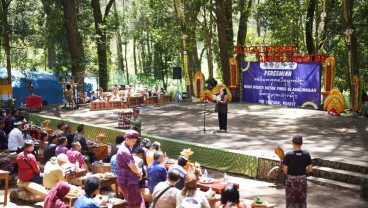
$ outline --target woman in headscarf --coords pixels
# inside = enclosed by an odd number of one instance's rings
[[[197,180],[195,175],[191,173],[188,173],[185,177],[184,186],[181,192],[177,192],[176,199],[176,208],[193,207],[210,208],[209,202],[208,201],[204,193],[205,192],[198,191],[197,188]],[[197,203],[197,206],[193,205]]]
[[[63,201],[63,198],[67,195],[70,190],[70,186],[65,182],[58,182],[51,190],[45,200],[44,207],[45,208],[65,208],[67,207]]]

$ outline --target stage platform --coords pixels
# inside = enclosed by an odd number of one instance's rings
[[[215,133],[218,128],[217,113],[214,112],[214,104],[206,104],[206,111],[203,103],[179,102],[156,108],[151,106],[141,108],[141,115],[143,119],[142,129],[143,137],[155,138],[163,144],[163,149],[172,157],[176,157],[182,148],[192,148],[195,153],[192,158],[192,162],[197,161],[204,165],[211,165],[209,160],[217,160],[216,155],[222,158],[221,152],[230,152],[229,157],[223,158],[226,163],[219,162],[216,168],[255,177],[255,173],[260,175],[260,168],[254,158],[277,161],[277,156],[272,152],[276,146],[281,146],[286,152],[292,148],[291,137],[296,134],[301,134],[304,138],[303,149],[308,150],[313,158],[322,158],[328,160],[351,163],[363,166],[368,166],[368,132],[367,119],[336,117],[327,116],[326,112],[322,111],[271,106],[240,103],[233,103],[229,104],[228,123],[228,133]],[[70,111],[61,109],[57,106],[45,106],[41,114],[33,114],[31,118],[45,115],[76,123],[84,123],[90,125],[96,134],[100,133],[100,128],[107,129],[108,141],[113,141],[116,135],[123,132],[117,128],[117,119],[119,110],[89,111],[89,109],[82,109]],[[240,161],[241,167],[235,162],[232,154],[244,157]],[[204,118],[203,113],[206,112],[206,132],[203,131]],[[243,164],[252,160],[251,164],[245,171]],[[88,127],[86,135],[93,136]],[[234,167],[239,167],[244,170],[238,170]],[[57,125],[53,121],[50,126]],[[204,160],[200,158],[208,158]]]

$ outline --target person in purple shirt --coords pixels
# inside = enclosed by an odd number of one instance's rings
[[[148,177],[148,187],[151,194],[152,194],[155,187],[159,182],[161,182],[165,181],[167,177],[167,173],[166,169],[162,164],[164,161],[164,155],[162,151],[156,151],[154,154],[154,162],[147,167]]]
[[[68,148],[66,146],[68,142],[66,137],[64,136],[60,137],[58,139],[58,145],[55,150],[55,156],[57,156],[62,153],[66,154],[68,150]]]
[[[139,189],[138,181],[142,180],[142,176],[135,164],[134,157],[133,159],[132,149],[135,144],[137,140],[140,136],[138,132],[133,130],[127,130],[125,133],[125,140],[119,148],[116,159],[117,167],[118,169],[117,182],[122,191],[123,196],[127,203],[130,208],[145,208],[145,203]]]

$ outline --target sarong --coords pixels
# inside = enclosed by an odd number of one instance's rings
[[[126,185],[128,184],[118,184],[121,189],[125,200],[126,200],[129,207],[130,208],[145,208],[145,203],[141,194],[138,184]]]
[[[307,206],[306,200],[307,196],[307,179],[305,175],[299,176],[295,176],[287,175],[286,181],[285,183],[286,203],[286,208],[306,208]]]

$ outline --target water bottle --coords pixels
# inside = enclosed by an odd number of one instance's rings
[[[76,167],[76,171],[79,172],[79,161],[76,161],[75,163]]]
[[[203,178],[207,179],[208,177],[208,173],[206,168],[204,171]]]
[[[228,174],[224,173],[224,177],[223,182],[226,183],[227,183],[227,175]]]

